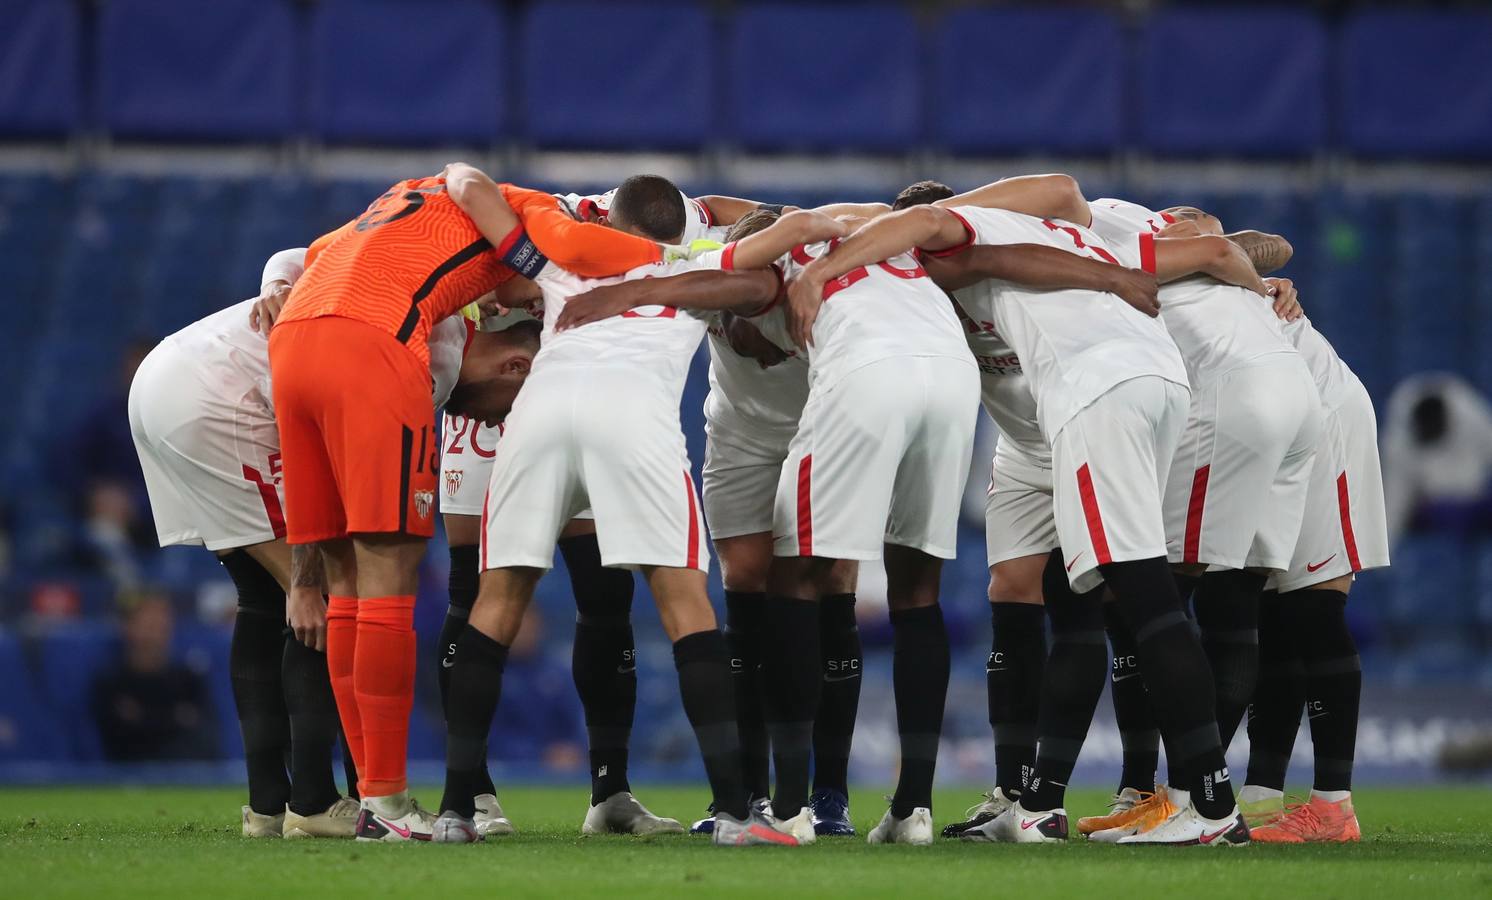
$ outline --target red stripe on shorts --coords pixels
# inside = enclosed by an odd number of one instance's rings
[[[257,486],[269,523],[276,538],[284,538],[286,534],[286,526],[283,512],[275,486],[271,483],[266,483],[259,472],[245,464],[242,468],[244,478]]]
[[[1080,498],[1092,544],[1098,564],[1108,564],[1112,561],[1090,471],[1089,465],[1085,462],[1076,473]]]
[[[490,493],[484,491],[484,499],[480,523],[481,531],[479,537],[481,563],[480,567],[483,572],[487,569],[488,549],[487,527],[488,523],[488,510]]]
[[[1187,563],[1198,563],[1200,539],[1202,528],[1206,494],[1210,473],[1210,465],[1195,470],[1188,509],[1185,529],[1183,561]]]
[[[688,502],[688,514],[689,518],[686,557],[686,568],[697,568],[699,561],[699,523],[694,486],[690,474],[687,470],[683,472]]]
[[[1350,497],[1347,479],[1347,475],[1344,470],[1337,478],[1337,492],[1342,530],[1346,552],[1353,572],[1361,571],[1361,566],[1351,519],[1350,506]]]
[[[808,454],[800,461],[797,486],[797,526],[799,555],[803,557],[813,556],[811,496],[811,467],[812,455]]]

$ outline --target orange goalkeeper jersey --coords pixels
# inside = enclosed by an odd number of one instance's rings
[[[428,365],[428,339],[431,326],[515,275],[501,259],[520,234],[516,230],[505,246],[494,247],[450,197],[441,176],[400,181],[372,203],[363,215],[315,241],[308,250],[305,273],[295,286],[278,323],[335,315],[366,322],[394,336]],[[520,219],[523,231],[549,263],[590,278],[616,275],[661,258],[658,244],[599,225],[574,221],[553,195],[503,184],[499,188]]]

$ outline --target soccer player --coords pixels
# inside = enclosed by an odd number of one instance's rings
[[[723,250],[722,268],[748,270],[777,265],[804,278],[814,296],[833,299],[795,341],[780,314],[758,318],[765,334],[780,346],[803,346],[808,355],[809,395],[778,480],[773,521],[774,550],[762,667],[777,781],[772,807],[782,829],[805,843],[816,836],[808,801],[810,749],[823,675],[818,608],[837,561],[875,559],[884,552],[896,645],[894,679],[903,761],[893,806],[868,836],[871,843],[931,843],[931,790],[948,676],[948,644],[937,599],[941,561],[954,555],[958,502],[971,448],[978,382],[955,315],[914,258],[892,255],[837,280],[813,285],[812,262],[833,245],[804,235],[801,229],[823,215],[799,211]],[[721,273],[692,274],[599,290],[567,311],[560,324],[619,313],[637,304],[668,302],[761,315],[777,304],[777,291],[733,305],[720,289]]]
[[[1103,292],[1031,292],[1000,281],[983,280],[955,294],[975,321],[987,321],[1014,346],[1031,381],[1043,434],[1053,447],[1054,500],[1060,549],[1050,554],[1042,589],[1057,643],[1044,678],[1039,748],[1034,776],[1017,803],[980,829],[989,840],[1045,841],[1066,839],[1065,787],[1101,689],[1104,655],[1100,585],[1112,590],[1128,625],[1140,635],[1139,652],[1146,682],[1159,709],[1170,756],[1196,775],[1185,786],[1196,788],[1187,807],[1153,831],[1124,839],[1132,843],[1246,843],[1248,833],[1235,805],[1218,738],[1205,654],[1188,626],[1167,567],[1161,499],[1165,474],[1184,426],[1189,397],[1184,365],[1165,327]],[[1041,243],[1113,263],[1116,259],[1098,236],[1080,226],[992,209],[916,207],[873,222],[840,248],[847,265],[912,246],[947,255],[975,244]],[[1068,650],[1078,679],[1057,677],[1058,648]],[[970,276],[979,276],[977,258],[967,263]]]
[[[405,760],[414,667],[412,617],[418,563],[433,527],[438,441],[428,390],[430,377],[427,337],[434,325],[514,275],[533,273],[549,254],[599,273],[628,267],[634,258],[657,258],[658,248],[601,227],[572,221],[549,195],[497,186],[480,171],[455,163],[438,176],[400,182],[373,203],[363,215],[312,245],[320,252],[296,285],[270,336],[270,360],[283,449],[288,541],[320,545],[332,594],[328,609],[328,666],[348,742],[362,777],[362,805],[356,834],[360,840],[429,840],[432,818],[407,795]],[[496,364],[470,373],[474,388],[505,413],[527,374],[527,365]],[[589,235],[577,256],[575,234]]]
[[[246,300],[199,321],[166,338],[147,357],[136,374],[129,398],[130,423],[162,545],[200,545],[216,554],[238,589],[239,607],[235,621],[230,666],[248,768],[250,803],[242,809],[245,836],[352,837],[358,802],[340,797],[331,774],[331,755],[338,728],[336,707],[327,673],[325,607],[319,571],[292,583],[282,498],[280,444],[272,402],[267,341],[250,320],[258,300]],[[436,403],[452,390],[466,337],[465,329],[455,322],[431,332],[431,358],[445,362],[435,370]],[[278,252],[266,265],[260,297],[270,297],[293,285],[304,270],[305,249]],[[286,640],[287,596],[289,625],[295,639]]]
[[[1345,617],[1346,599],[1356,572],[1389,565],[1387,526],[1374,409],[1365,387],[1306,317],[1287,324],[1285,332],[1310,365],[1326,415],[1308,493],[1306,516],[1288,571],[1274,577],[1261,605],[1259,642],[1262,670],[1249,715],[1250,756],[1246,783],[1239,802],[1252,823],[1254,840],[1268,843],[1349,842],[1361,839],[1350,793],[1362,678],[1359,656]],[[1285,809],[1282,790],[1303,706],[1307,712],[1315,760],[1313,788],[1308,802]],[[1276,282],[1281,293],[1294,294],[1294,286],[1287,278]]]
[[[567,522],[588,505],[594,512],[602,564],[640,568],[650,586],[673,647],[685,709],[698,737],[717,812],[713,841],[719,845],[797,844],[748,807],[725,644],[704,591],[707,551],[701,547],[702,524],[678,418],[678,405],[688,364],[704,332],[704,322],[673,307],[652,307],[606,322],[566,331],[555,327],[569,299],[598,282],[551,260],[533,273],[544,294],[546,332],[533,377],[515,408],[497,452],[485,515],[480,592],[465,630],[457,641],[448,712],[447,784],[433,838],[458,843],[480,840],[472,824],[472,800],[485,738],[501,693],[503,663],[538,580],[551,564],[556,539]],[[677,190],[667,179],[640,176],[620,188],[607,218],[611,227],[655,248],[651,241],[677,242],[685,228]],[[664,275],[685,264],[653,265],[646,259],[626,277]],[[760,278],[744,278],[738,286],[756,295],[776,287]]]

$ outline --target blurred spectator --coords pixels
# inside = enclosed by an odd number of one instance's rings
[[[1406,531],[1492,532],[1492,431],[1492,406],[1464,379],[1447,373],[1427,373],[1404,380],[1390,396],[1387,421],[1383,425],[1385,491],[1390,537],[1395,540]]]
[[[124,349],[116,383],[109,387],[78,423],[54,458],[64,463],[67,477],[55,481],[73,492],[68,504],[79,516],[70,562],[83,570],[107,576],[122,590],[140,586],[148,559],[159,552],[143,482],[129,426],[127,408],[128,392],[136,370],[155,342],[136,339]]]
[[[173,658],[171,648],[174,629],[174,617],[169,597],[159,592],[143,591],[122,597],[120,659],[100,672],[92,688],[92,709],[105,757],[112,761],[134,762],[158,760],[209,759],[218,758],[207,686],[202,675]]]
[[[497,711],[489,754],[493,759],[514,763],[540,763],[547,769],[555,771],[583,770],[586,764],[585,731],[582,711],[575,693],[568,659],[560,659],[550,654],[544,642],[545,625],[539,606],[531,605],[527,611],[519,633],[512,647],[505,667],[503,696]]]

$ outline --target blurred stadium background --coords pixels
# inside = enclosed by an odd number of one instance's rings
[[[1290,268],[1310,314],[1376,397],[1395,512],[1394,568],[1361,577],[1349,603],[1368,675],[1359,751],[1361,778],[1406,781],[1443,777],[1443,748],[1492,728],[1492,414],[1483,398],[1492,386],[1492,16],[1481,3],[1074,3],[634,2],[627,0],[0,0],[0,505],[0,783],[95,780],[237,781],[238,739],[226,669],[234,590],[205,550],[157,550],[124,412],[131,366],[160,337],[256,291],[262,261],[350,219],[389,183],[464,158],[502,179],[557,190],[605,189],[635,171],[665,173],[689,191],[802,204],[887,197],[909,181],[935,176],[962,189],[1015,173],[1071,171],[1090,195],[1205,206],[1233,226],[1283,232],[1297,248]],[[567,669],[572,604],[561,572],[545,580],[528,651],[506,694],[494,751],[506,779],[584,781],[583,732]],[[941,774],[944,782],[985,783],[992,770],[981,666],[988,638],[980,503],[974,503],[943,594],[957,655]],[[643,778],[690,775],[695,765],[661,629],[639,585],[640,704],[633,754]],[[888,635],[876,573],[866,570],[859,595],[869,662],[853,771],[860,781],[885,781],[894,766]],[[429,554],[417,618],[425,647],[411,756],[432,762],[443,754],[432,662],[445,596],[445,548],[438,538]],[[702,456],[703,354],[683,401],[696,466]],[[1105,717],[1083,759],[1089,773],[1118,760],[1118,737]]]

